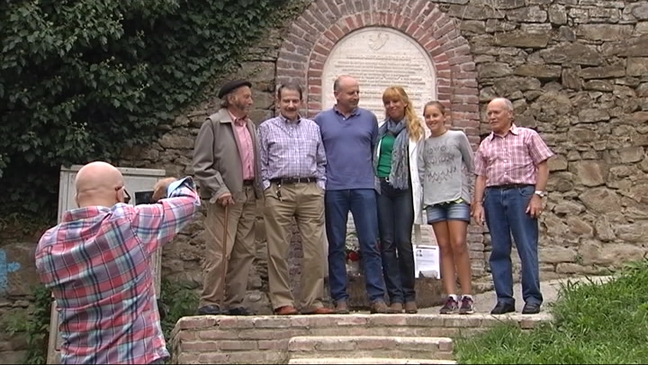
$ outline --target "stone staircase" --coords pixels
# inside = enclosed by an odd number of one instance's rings
[[[381,315],[377,314],[266,316],[235,317],[229,316],[205,316],[185,317],[179,320],[172,334],[171,348],[173,353],[172,364],[210,364],[227,363],[266,364],[270,363],[283,364],[453,364],[453,338],[469,336],[502,322],[513,322],[527,331],[552,318],[546,313],[532,315],[510,314],[502,316],[493,316],[489,314],[476,313],[470,316],[430,314],[403,314]]]

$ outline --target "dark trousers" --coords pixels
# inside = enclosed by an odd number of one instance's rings
[[[415,281],[413,248],[411,239],[414,215],[412,192],[411,188],[403,190],[394,188],[387,180],[381,178],[381,192],[377,199],[379,227],[383,269],[383,273],[387,290],[391,303],[400,303],[415,301]]]

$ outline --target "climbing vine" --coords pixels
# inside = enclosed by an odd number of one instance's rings
[[[0,198],[0,218],[13,213],[51,221],[56,212],[59,170],[61,165],[80,164],[96,159],[115,160],[123,148],[152,141],[165,124],[169,124],[178,110],[202,98],[202,92],[210,81],[236,67],[251,46],[257,43],[270,26],[276,26],[299,1],[277,0],[198,0],[186,1],[174,0],[132,1],[110,0],[38,0],[20,1],[0,0],[0,136],[0,180],[5,191]]]

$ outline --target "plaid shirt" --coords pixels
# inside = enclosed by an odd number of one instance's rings
[[[35,254],[37,271],[41,282],[53,291],[58,307],[62,340],[61,359],[62,364],[146,364],[169,356],[161,328],[157,305],[154,294],[151,256],[160,246],[169,241],[186,225],[190,222],[200,205],[200,201],[195,191],[191,177],[170,184],[167,191],[169,197],[156,204],[134,206],[120,203],[111,207],[93,206],[70,210],[64,214],[61,223],[45,232],[38,243]]]
[[[326,156],[318,125],[313,121],[302,117],[296,122],[288,122],[282,115],[267,120],[258,127],[262,183],[264,191],[269,187],[271,179],[280,178],[315,177],[319,186],[324,190],[326,181]]]
[[[536,165],[552,157],[553,153],[547,146],[537,132],[531,129],[513,126],[505,136],[499,136],[492,133],[482,141],[475,155],[475,174],[487,178],[486,186],[496,186],[510,184],[525,184],[536,185]]]

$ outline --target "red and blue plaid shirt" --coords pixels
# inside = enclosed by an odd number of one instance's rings
[[[146,364],[169,357],[161,327],[157,305],[155,298],[152,265],[152,254],[190,222],[201,205],[190,177],[169,185],[168,197],[155,204],[134,206],[120,203],[112,207],[93,206],[70,210],[65,213],[60,224],[46,231],[38,243],[35,255],[37,271],[43,284],[52,290],[58,307],[62,340],[61,359],[62,364]]]

